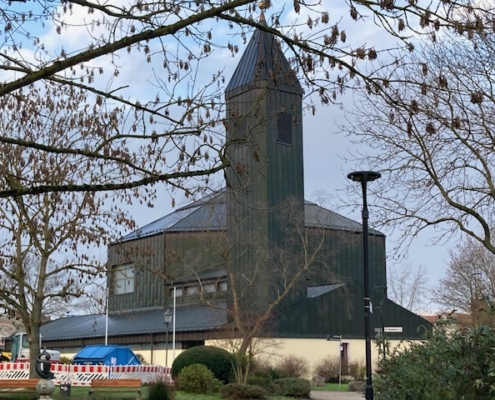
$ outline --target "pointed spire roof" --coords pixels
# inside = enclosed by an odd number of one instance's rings
[[[278,43],[273,35],[260,29],[256,29],[226,89],[227,93],[248,84],[260,81],[265,81],[275,86],[286,85],[294,88],[302,92],[302,88],[296,76]],[[259,21],[261,25],[267,26],[263,10]]]

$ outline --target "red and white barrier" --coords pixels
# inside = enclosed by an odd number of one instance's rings
[[[143,365],[127,366],[85,365],[51,364],[51,370],[55,375],[55,384],[60,386],[60,383],[69,383],[73,386],[89,386],[92,379],[102,379],[111,378],[115,379],[124,378],[130,378],[141,379],[143,384],[154,382],[159,380],[163,380],[168,383],[172,383],[169,367]],[[29,363],[0,363],[0,379],[25,379],[29,378]]]

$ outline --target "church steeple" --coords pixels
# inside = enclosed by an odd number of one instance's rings
[[[229,98],[232,91],[251,83],[265,81],[278,86],[282,85],[286,85],[302,92],[301,86],[294,72],[275,38],[271,33],[258,29],[254,33],[226,89],[226,97]],[[260,24],[267,26],[263,11],[260,17]]]
[[[281,216],[281,211],[290,201],[292,214],[302,216],[304,211],[303,148],[302,121],[302,88],[274,35],[258,28],[253,34],[226,89],[226,106],[227,154],[232,164],[226,173],[227,183],[227,195],[226,199],[228,236],[238,241],[236,246],[234,267],[237,271],[242,286],[250,276],[252,266],[260,263],[260,254],[275,254],[271,249],[282,248],[286,239],[287,223]],[[270,274],[271,260],[263,260],[263,267],[257,270],[256,283],[247,291],[245,300],[252,311],[267,304],[271,296],[270,283],[274,281]],[[263,13],[260,22],[265,25]]]

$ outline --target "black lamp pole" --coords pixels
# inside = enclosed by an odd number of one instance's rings
[[[365,346],[366,368],[366,383],[365,396],[366,400],[373,400],[372,371],[371,348],[371,326],[370,293],[369,253],[369,248],[368,243],[369,239],[368,232],[368,220],[369,216],[367,204],[367,182],[373,181],[381,177],[381,173],[370,171],[358,171],[347,174],[347,177],[356,182],[360,182],[362,187],[363,201],[362,216],[363,226],[362,230],[363,234],[363,262],[364,284],[364,303],[365,325]]]
[[[168,367],[168,339],[169,329],[169,325],[172,319],[172,314],[168,308],[164,313],[163,315],[164,321],[165,326],[166,324],[166,350],[165,367]]]

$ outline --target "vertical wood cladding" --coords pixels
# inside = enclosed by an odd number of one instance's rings
[[[108,282],[110,286],[110,290],[109,307],[111,311],[117,311],[148,307],[160,306],[164,304],[165,299],[163,289],[163,284],[156,284],[162,280],[156,277],[163,276],[164,260],[166,255],[165,248],[165,239],[163,234],[160,234],[130,241],[111,245],[108,250]],[[116,266],[128,263],[132,263],[135,269],[134,274],[134,291],[130,293],[114,295],[112,289],[112,270]]]

